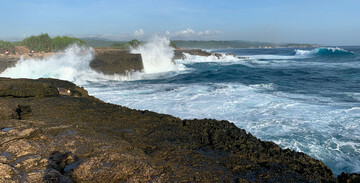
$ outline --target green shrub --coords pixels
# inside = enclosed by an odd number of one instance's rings
[[[141,43],[139,43],[141,42],[135,39],[133,41],[132,39],[129,43],[129,45],[130,45],[134,48],[138,47]]]
[[[82,40],[76,38],[64,36],[60,37],[60,36],[55,37],[51,39],[48,34],[41,34],[37,36],[33,36],[26,38],[22,41],[22,45],[23,45],[36,52],[45,51],[43,52],[58,51],[64,49],[68,46],[76,43],[80,45],[86,45],[86,43]]]
[[[52,51],[58,51],[64,49],[68,46],[72,44],[86,45],[86,43],[82,40],[76,38],[64,36],[63,37],[57,36],[51,40],[51,47]]]
[[[175,41],[171,41],[170,39],[170,46],[174,48],[177,48],[177,45],[173,42]]]
[[[42,51],[46,52],[50,52],[51,50],[51,39],[48,34],[41,34],[37,36],[32,36],[24,39],[22,42],[23,45],[27,47],[31,50],[33,50],[37,52]]]
[[[6,50],[10,50],[14,48],[14,44],[8,41],[6,41],[0,40],[0,53],[2,53],[2,55],[5,51]]]
[[[123,49],[129,49],[129,45],[130,47],[129,43],[125,42],[118,42],[113,44],[112,43],[111,47]]]

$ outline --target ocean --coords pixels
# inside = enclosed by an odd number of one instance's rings
[[[190,55],[186,54],[186,59],[172,61],[173,52],[165,38],[157,38],[151,42],[132,51],[134,53],[142,53],[145,68],[143,72],[130,72],[125,76],[118,75],[108,76],[91,70],[88,64],[94,55],[91,49],[72,46],[59,55],[43,60],[22,60],[13,68],[8,69],[0,74],[1,77],[30,78],[50,77],[72,81],[88,90],[90,94],[104,101],[136,109],[148,110],[171,115],[184,119],[201,118],[208,118],[222,120],[227,120],[231,122],[262,140],[273,141],[281,147],[305,153],[316,159],[323,161],[337,175],[343,172],[360,172],[360,47],[346,47],[294,48],[257,49],[229,49],[207,50],[213,52],[222,53],[221,57],[212,56],[206,57]]]

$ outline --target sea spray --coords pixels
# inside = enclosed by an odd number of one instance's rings
[[[21,58],[15,67],[7,68],[4,72],[0,74],[0,77],[23,78],[37,79],[40,78],[53,78],[65,80],[73,82],[80,85],[86,84],[90,81],[95,82],[107,80],[127,80],[132,76],[124,76],[118,75],[108,76],[101,73],[98,73],[91,69],[89,65],[94,56],[92,49],[87,47],[82,46],[76,45],[72,45],[63,51],[56,53],[50,57],[43,59],[27,59]]]
[[[143,62],[144,68],[144,72],[148,74],[166,72],[178,70],[178,68],[173,60],[172,60],[174,56],[174,50],[171,46],[170,48],[170,40],[164,37],[159,37],[157,36],[145,44],[132,49],[130,53],[137,53],[141,54]]]
[[[165,38],[156,37],[152,40],[144,45],[132,50],[132,53],[141,53],[143,58],[144,70],[141,72],[136,72],[132,71],[126,72],[126,75],[115,74],[111,75],[106,75],[102,73],[94,71],[89,65],[94,57],[94,53],[91,47],[80,46],[75,44],[68,47],[68,48],[49,57],[44,59],[37,59],[33,58],[27,59],[21,58],[15,66],[15,67],[8,68],[2,73],[0,73],[0,77],[21,78],[28,78],[32,79],[45,78],[53,78],[65,80],[73,82],[79,85],[85,85],[93,83],[99,83],[107,81],[125,81],[145,79],[151,79],[159,77],[166,77],[166,72],[171,71],[182,71],[186,69],[185,65],[175,63],[172,59],[174,54],[173,49],[169,45],[169,40]]]

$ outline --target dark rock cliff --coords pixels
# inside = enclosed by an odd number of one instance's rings
[[[0,73],[1,73],[6,70],[6,69],[10,67],[14,67],[19,59],[17,58],[8,57],[0,56]]]
[[[24,182],[131,182],[264,182],[337,182],[330,169],[321,162],[304,154],[281,148],[274,143],[262,141],[227,121],[220,121],[207,119],[199,120],[183,120],[167,115],[146,111],[133,110],[125,107],[106,103],[88,95],[84,89],[65,81],[49,79],[29,80],[0,78],[0,182],[9,182],[13,181]],[[352,180],[356,181],[357,175],[343,174],[341,181]],[[69,91],[69,95],[60,94],[62,90]]]
[[[139,71],[143,70],[143,65],[142,58],[140,54],[132,54],[127,51],[125,51],[117,49],[95,49],[95,57],[90,63],[90,67],[95,70],[99,72],[101,72],[108,75],[119,74],[125,75],[127,73],[125,72],[135,71]]]

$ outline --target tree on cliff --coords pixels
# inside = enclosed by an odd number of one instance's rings
[[[8,41],[6,41],[0,40],[0,53],[4,53],[6,49],[7,50],[10,50],[14,48],[14,44]]]
[[[174,43],[175,42],[170,40],[170,46],[176,49],[177,48],[178,48],[176,44]]]
[[[135,39],[132,40],[128,43],[134,48],[138,47],[140,45],[140,41],[139,41]]]

